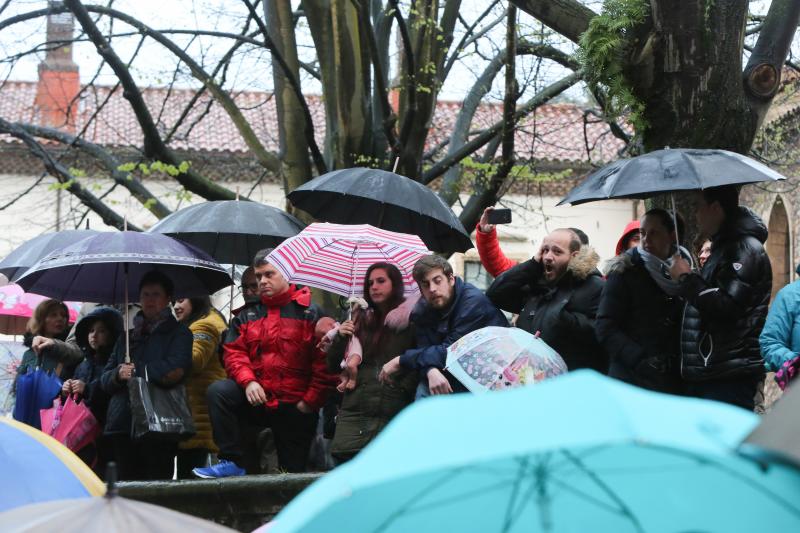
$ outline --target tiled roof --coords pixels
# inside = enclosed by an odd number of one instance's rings
[[[614,160],[624,143],[612,136],[607,125],[580,107],[572,104],[549,104],[541,107],[522,122],[515,137],[517,158],[521,160],[543,160],[572,164],[601,163]],[[143,145],[142,134],[132,110],[119,89],[109,96],[112,87],[97,86],[84,89],[78,108],[77,129],[81,130],[93,116],[98,114],[86,131],[86,138],[92,142],[111,147]],[[173,148],[209,152],[247,153],[248,149],[227,113],[205,93],[195,103],[170,143]],[[244,91],[231,94],[234,100],[268,150],[278,150],[276,106],[271,93]],[[169,131],[190,103],[196,91],[189,89],[144,88],[144,98],[163,136]],[[38,123],[35,106],[36,82],[8,81],[0,87],[0,115],[7,120]],[[429,151],[447,139],[461,108],[461,102],[441,101],[437,105],[426,147]],[[319,144],[323,142],[325,126],[325,110],[321,96],[307,95],[307,100],[316,129],[315,135]],[[501,118],[501,106],[497,104],[482,104],[476,113],[471,130],[486,128]],[[106,103],[98,113],[98,106],[107,99]]]

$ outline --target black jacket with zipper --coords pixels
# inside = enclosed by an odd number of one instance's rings
[[[681,342],[681,374],[686,381],[722,380],[764,375],[764,361],[760,353],[759,336],[764,326],[771,294],[772,274],[770,262],[763,245],[769,233],[762,220],[748,208],[740,207],[735,216],[726,219],[721,229],[712,239],[712,253],[700,273],[691,273],[681,278],[681,294],[687,301],[682,323]]]

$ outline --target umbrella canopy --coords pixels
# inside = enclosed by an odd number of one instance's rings
[[[800,381],[799,383],[789,387],[768,413],[761,417],[760,423],[744,442],[741,448],[746,453],[758,456],[773,456],[800,465],[800,426],[797,422],[797,415],[800,410]]]
[[[63,382],[58,376],[37,367],[17,376],[15,383],[15,403],[13,413],[14,419],[27,424],[41,430],[40,410],[51,406],[54,398],[60,394]]]
[[[124,231],[120,232],[104,232],[47,255],[18,279],[18,283],[26,290],[62,300],[75,300],[109,304],[125,303],[126,288],[131,301],[137,301],[139,283],[144,274],[152,270],[160,270],[174,282],[175,298],[207,295],[231,284],[231,278],[219,264],[206,254],[190,245],[161,234]]]
[[[18,367],[27,348],[22,342],[6,341],[0,341],[0,416],[12,413],[15,403],[15,396],[13,392]]]
[[[103,495],[105,491],[105,487],[100,479],[73,453],[53,438],[29,426],[2,416],[0,420],[0,456],[3,460],[0,470],[0,511],[38,502]],[[0,519],[3,531],[9,531],[8,523]]]
[[[28,269],[44,257],[53,251],[70,245],[100,232],[92,230],[66,230],[53,233],[45,233],[27,241],[13,251],[0,262],[0,273],[6,276],[11,281],[15,281]]]
[[[430,253],[418,236],[382,230],[366,224],[358,225],[343,225],[323,223],[316,223],[310,225],[299,234],[278,246],[268,257],[268,261],[289,281],[323,289],[344,296],[363,296],[363,280],[369,266],[377,262],[387,262],[396,265],[403,276],[405,293],[412,294],[419,290],[412,277],[413,266],[419,258]]]
[[[193,245],[202,250],[221,263],[250,265],[258,250],[275,247],[286,239],[299,233],[304,227],[303,223],[291,215],[277,208],[252,201],[234,201],[214,201],[193,205],[177,211],[161,220],[147,231],[151,233],[165,234]]]
[[[229,533],[235,530],[204,520],[155,505],[115,496],[103,498],[68,499],[20,507],[0,514],[0,521],[5,532],[32,533],[47,533],[57,530],[62,533],[110,533],[133,532],[170,533],[178,531],[207,533]]]
[[[455,377],[471,392],[484,392],[534,384],[544,380],[567,372],[567,366],[557,352],[539,338],[521,329],[490,326],[471,332],[449,346],[447,350],[446,368]]]
[[[536,385],[486,395],[456,395],[416,402],[398,415],[376,439],[354,459],[314,483],[277,515],[272,533],[332,531],[365,532],[447,531],[472,532],[645,532],[649,533],[754,531],[794,529],[800,519],[800,472],[777,465],[766,468],[731,451],[757,422],[757,415],[722,403],[652,393],[584,369]]]
[[[404,176],[381,170],[366,168],[351,168],[326,173],[293,190],[287,197],[295,207],[302,209],[321,221],[345,224],[366,224],[392,231],[418,235],[430,250],[448,253],[463,252],[473,247],[469,234],[453,211],[429,188]]]
[[[646,198],[663,193],[692,190],[700,190],[712,187],[784,180],[785,177],[753,159],[737,153],[715,149],[663,149],[632,158],[618,160],[595,171],[569,193],[558,205],[567,204],[576,205],[587,202],[618,198]]]
[[[0,287],[0,333],[11,335],[21,335],[25,333],[28,321],[33,314],[36,308],[46,297],[37,294],[27,293],[17,284],[11,284]],[[78,302],[64,302],[68,309],[68,323],[74,323],[77,319],[82,304]]]

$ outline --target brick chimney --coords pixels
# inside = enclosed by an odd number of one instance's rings
[[[73,132],[75,131],[77,107],[77,98],[80,88],[79,69],[72,57],[72,41],[74,30],[74,20],[71,13],[49,14],[47,21],[47,40],[50,48],[46,53],[46,57],[38,66],[39,77],[35,105],[38,112],[40,124]],[[50,0],[49,7],[60,6],[62,2]],[[58,47],[57,42],[66,42]]]

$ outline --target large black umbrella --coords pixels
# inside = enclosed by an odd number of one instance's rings
[[[304,227],[303,223],[291,215],[277,208],[251,201],[234,201],[214,201],[193,205],[180,210],[166,217],[151,228],[147,232],[165,234],[191,244],[207,253],[221,263],[250,265],[256,252],[264,248],[275,247],[286,239],[299,233]]]
[[[671,149],[667,148],[632,158],[618,160],[595,171],[569,193],[558,205],[567,204],[575,205],[593,201],[623,198],[646,198],[665,193],[692,190],[700,190],[717,186],[779,181],[785,177],[751,158],[729,151],[714,149]]]
[[[463,252],[473,247],[469,234],[453,211],[429,188],[411,179],[386,171],[367,168],[350,168],[327,173],[312,180],[291,192],[288,197],[294,206],[307,212],[321,221],[343,224],[366,224],[392,231],[418,235],[429,249],[439,252]]]
[[[27,241],[14,250],[0,262],[0,272],[8,278],[10,282],[14,282],[28,269],[49,253],[57,249],[68,246],[87,237],[100,233],[93,230],[66,230],[53,233],[45,233]]]

